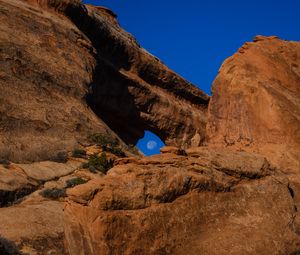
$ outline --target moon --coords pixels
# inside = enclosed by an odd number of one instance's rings
[[[152,150],[156,148],[157,146],[157,142],[153,140],[150,140],[147,144],[147,148],[148,150]]]

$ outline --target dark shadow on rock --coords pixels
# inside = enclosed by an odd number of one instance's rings
[[[140,111],[136,106],[134,96],[129,91],[129,86],[132,82],[121,75],[118,71],[104,63],[104,60],[98,59],[98,63],[94,73],[94,78],[90,88],[89,94],[87,97],[87,103],[96,114],[127,144],[135,144],[144,134],[145,126],[140,117]]]
[[[18,203],[22,201],[23,198],[32,193],[38,189],[38,186],[28,185],[27,187],[23,187],[19,189],[11,191],[9,190],[0,190],[0,208],[3,207],[7,207]]]
[[[0,237],[0,254],[3,255],[27,255],[29,254],[22,253],[15,244],[15,243],[6,239],[2,237]]]
[[[55,237],[49,237],[51,236],[45,237],[39,237],[35,239],[31,239],[23,238],[21,242],[20,246],[32,247],[37,253],[38,254],[51,254],[66,255],[64,244],[64,234],[62,233]],[[21,254],[24,255],[26,254]]]
[[[131,66],[130,59],[130,52],[127,51],[125,45],[122,45],[119,41],[114,38],[106,26],[100,22],[96,22],[96,18],[89,16],[87,11],[83,5],[79,7],[71,4],[64,12],[72,21],[90,40],[93,46],[98,51],[94,56],[96,62],[96,66],[93,75],[88,94],[86,96],[86,101],[89,106],[95,113],[102,120],[127,144],[135,144],[144,134],[145,127],[140,118],[140,112],[135,105],[134,98],[127,88],[130,81],[119,72],[120,69],[129,70]]]
[[[191,115],[187,106],[182,110],[175,100],[185,99],[187,103],[196,105],[197,109],[205,114],[209,99],[207,95],[168,69],[163,63],[140,47],[134,37],[120,28],[114,15],[99,15],[95,12],[86,9],[85,5],[67,5],[64,13],[91,42],[93,47],[90,53],[94,56],[96,63],[89,92],[86,96],[87,103],[95,113],[99,117],[127,144],[136,144],[138,140],[144,136],[144,130],[149,130],[157,135],[165,142],[170,144],[187,145],[197,132],[205,133],[205,121]],[[188,118],[187,122],[191,123],[188,129],[180,120]],[[172,115],[171,112],[184,112],[182,119],[180,113]],[[164,112],[164,108],[169,110]]]

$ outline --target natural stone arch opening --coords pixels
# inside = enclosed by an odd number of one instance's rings
[[[89,39],[93,48],[92,52],[95,59],[90,95],[88,104],[97,115],[127,144],[135,144],[144,134],[144,130],[148,130],[158,135],[167,145],[173,145],[182,147],[197,146],[203,144],[205,139],[206,120],[209,96],[166,67],[159,59],[150,54],[139,45],[133,36],[121,29],[114,14],[106,9],[89,7],[84,8],[80,5],[69,4],[63,11],[73,22]],[[88,15],[91,11],[100,15]],[[118,29],[110,29],[113,27]]]
[[[186,100],[178,98],[171,92],[155,86],[151,87],[146,83],[134,77],[128,76],[112,67],[102,62],[98,58],[98,64],[94,73],[93,82],[90,87],[87,103],[100,119],[104,121],[110,129],[114,131],[126,144],[131,145],[137,144],[138,140],[142,138],[145,130],[152,132],[158,136],[166,145],[172,145],[186,148],[193,145],[198,146],[203,143],[205,131],[206,119],[206,105],[201,105],[197,106]]]
[[[139,139],[136,145],[136,146],[145,156],[149,156],[157,154],[160,154],[160,148],[164,147],[165,145],[165,143],[161,140],[159,136],[158,136],[152,132],[147,130],[145,130],[144,135],[141,139]]]

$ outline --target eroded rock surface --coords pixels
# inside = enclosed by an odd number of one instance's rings
[[[84,159],[78,159],[70,158],[67,163],[46,162],[42,162],[23,165],[12,163],[5,167],[0,166],[0,254],[7,255],[22,255],[20,254],[41,255],[50,254],[57,255],[61,255],[65,254],[64,241],[64,226],[63,215],[64,201],[67,196],[64,192],[69,188],[87,182],[92,179],[96,178],[100,178],[101,175],[89,171],[80,167],[81,163],[85,161]],[[51,192],[55,189],[55,193]]]
[[[105,133],[112,136],[118,136],[128,144],[133,144],[143,136],[145,129],[154,131],[169,144],[175,144],[186,146],[202,144],[205,135],[206,113],[209,97],[175,73],[168,69],[163,63],[140,47],[133,37],[119,26],[112,12],[104,8],[85,6],[79,1],[42,1],[0,0],[0,62],[1,66],[0,75],[0,157],[15,161],[30,161],[50,159],[59,150],[71,150],[80,144],[85,143],[89,134],[96,133]]]
[[[64,234],[63,225],[63,202],[55,201],[40,201],[36,200],[35,202],[21,204],[5,208],[1,208],[0,213],[0,230],[1,236],[8,240],[13,241],[20,248],[18,249],[26,254],[46,254],[52,251],[50,254],[58,255],[62,255],[64,251],[63,238]]]
[[[111,169],[105,178],[92,180],[88,184],[79,186],[68,191],[69,199],[65,208],[64,218],[65,224],[66,246],[69,254],[105,254],[290,254],[298,248],[299,237],[295,232],[294,218],[295,214],[295,207],[293,199],[288,188],[288,181],[282,174],[278,172],[262,157],[258,155],[245,153],[225,153],[221,151],[212,151],[206,148],[200,148],[188,152],[188,156],[180,156],[173,154],[145,158],[133,163],[118,165]]]
[[[268,157],[274,164],[278,165],[286,172],[292,173],[300,170],[300,162],[299,158],[300,152],[300,43],[281,40],[276,37],[269,37],[257,36],[253,42],[244,44],[238,52],[224,62],[213,85],[213,95],[209,106],[208,137],[210,145],[258,152]]]
[[[79,0],[0,0],[0,164],[0,213],[0,254],[61,255],[92,255],[175,254],[182,255],[263,254],[293,255],[300,254],[300,194],[300,130],[300,62],[300,43],[281,40],[275,37],[257,36],[253,43],[247,43],[232,57],[225,61],[214,84],[212,99],[165,66],[161,61],[143,49],[134,38],[120,27],[114,14],[110,9],[85,5]],[[128,150],[143,134],[145,129],[152,130],[170,146],[161,149],[161,155],[145,157]],[[119,145],[106,151],[105,162],[111,169],[104,168],[97,172],[95,166],[101,164],[100,159],[106,145],[87,142],[87,136],[96,133],[119,140]],[[50,162],[59,152],[66,156],[66,163]],[[80,147],[76,153],[71,150]]]
[[[75,22],[80,29],[85,32],[92,41],[98,53],[96,73],[92,88],[92,92],[90,104],[97,114],[128,144],[135,144],[145,129],[151,130],[160,136],[166,144],[186,147],[202,145],[205,137],[206,113],[209,97],[168,68],[158,59],[150,54],[141,47],[132,36],[120,28],[116,21],[101,14],[101,10],[93,7],[88,7],[89,18],[85,18],[87,24],[82,24],[80,20]],[[72,19],[76,20],[77,16]]]
[[[78,29],[64,16],[48,12],[42,9],[29,5],[24,1],[12,1],[0,0],[0,21],[1,25],[0,40],[0,61],[1,65],[0,76],[0,86],[1,90],[0,103],[0,157],[17,161],[47,159],[54,155],[57,151],[76,146],[78,140],[94,130],[105,131],[103,122],[97,119],[90,109],[86,105],[84,97],[92,78],[92,72],[95,62],[87,47],[90,43]],[[86,42],[86,48],[80,44],[80,40]]]
[[[39,184],[37,180],[32,179],[24,173],[21,169],[14,166],[6,168],[0,165],[0,207],[7,206],[11,204],[34,191],[38,188]]]
[[[18,166],[25,172],[28,177],[39,181],[47,181],[64,176],[71,174],[73,172],[79,168],[82,163],[79,161],[70,161],[65,164],[61,163],[54,162],[48,161],[43,161],[45,162],[41,162],[29,164],[19,164]]]
[[[228,146],[239,145],[242,147],[264,144],[289,144],[291,147],[300,145],[299,121],[300,111],[300,90],[299,86],[300,80],[300,43],[284,41],[274,37],[256,37],[254,42],[244,44],[238,52],[224,62],[216,79],[213,86],[213,95],[209,111],[209,122],[208,126],[210,142],[224,144]]]

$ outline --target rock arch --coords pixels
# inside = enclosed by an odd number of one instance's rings
[[[114,15],[110,15],[106,9],[87,6],[87,13],[82,8],[72,12],[67,12],[68,16],[91,41],[96,52],[95,56],[97,63],[93,76],[92,87],[89,104],[96,114],[127,143],[134,144],[143,136],[143,130],[149,130],[159,135],[167,144],[187,147],[193,145],[197,146],[203,143],[205,137],[206,115],[209,100],[209,96],[188,82],[164,65],[160,60],[141,48],[133,36],[122,29],[118,24]],[[81,12],[80,19],[78,21],[78,12]]]
[[[2,0],[3,14],[0,18],[3,29],[0,33],[1,46],[0,57],[1,70],[0,77],[0,158],[6,158],[15,161],[35,161],[48,159],[60,150],[71,150],[86,142],[90,133],[104,133],[121,138],[125,143],[134,144],[143,134],[143,130],[150,130],[157,134],[168,144],[186,147],[201,144],[204,138],[209,96],[166,67],[161,61],[139,46],[133,36],[124,31],[117,23],[116,15],[104,8],[83,5],[80,1],[33,0],[17,1]],[[14,31],[8,38],[6,31]],[[6,19],[12,15],[17,19]],[[24,21],[23,16],[29,17]],[[86,101],[87,95],[90,100]]]

